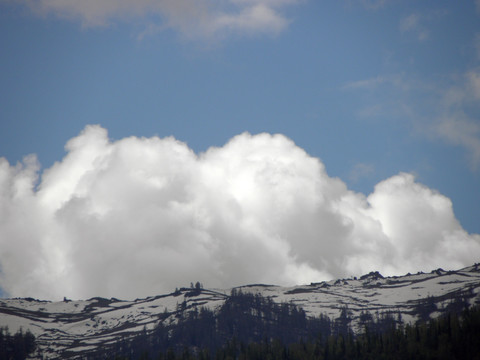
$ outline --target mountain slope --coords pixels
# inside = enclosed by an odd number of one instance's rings
[[[167,326],[174,325],[181,314],[203,307],[213,310],[219,309],[228,298],[231,290],[211,290],[196,288],[183,288],[173,293],[129,301],[114,299],[93,298],[88,300],[76,301],[51,302],[32,299],[0,299],[0,326],[8,326],[10,331],[14,332],[21,328],[30,330],[36,337],[39,350],[46,358],[76,358],[105,347],[144,331],[152,331],[160,322]],[[475,265],[457,271],[444,271],[440,269],[428,273],[384,278],[380,273],[371,273],[357,279],[353,278],[292,287],[283,287],[268,285],[248,285],[236,289],[245,293],[259,294],[278,303],[291,303],[304,310],[308,316],[326,315],[332,319],[337,319],[348,310],[350,325],[354,331],[360,331],[362,314],[368,311],[372,314],[379,313],[393,313],[405,323],[437,316],[447,311],[461,310],[466,305],[480,304],[480,265]]]

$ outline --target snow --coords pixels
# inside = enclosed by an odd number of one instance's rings
[[[79,354],[94,350],[101,346],[112,343],[124,336],[131,336],[144,330],[152,331],[161,320],[170,325],[177,322],[175,315],[178,305],[186,302],[187,312],[202,306],[214,311],[223,304],[231,290],[204,290],[197,294],[192,293],[192,289],[182,289],[179,293],[157,296],[131,301],[95,298],[87,300],[55,302],[49,302],[31,299],[0,299],[0,326],[8,326],[10,333],[14,333],[20,329],[29,330],[36,336],[40,350],[48,357],[61,357],[65,352]],[[352,314],[354,328],[361,312],[367,310],[371,313],[380,312],[400,312],[404,322],[416,322],[415,310],[419,301],[431,297],[435,298],[438,311],[431,316],[437,316],[450,303],[449,294],[453,296],[460,294],[467,296],[470,303],[478,303],[480,299],[480,271],[476,265],[461,270],[449,272],[440,271],[396,277],[379,278],[370,275],[362,279],[347,279],[290,287],[285,287],[266,285],[252,285],[235,288],[243,292],[258,293],[279,303],[292,303],[304,309],[309,317],[324,314],[332,318],[337,318],[342,308],[347,305]]]

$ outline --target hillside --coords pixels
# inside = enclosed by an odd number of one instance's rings
[[[204,289],[198,286],[179,289],[173,293],[128,301],[113,299],[94,298],[87,300],[53,302],[30,299],[0,299],[0,327],[8,326],[10,332],[14,333],[20,329],[32,331],[36,338],[39,352],[46,358],[76,358],[95,353],[100,349],[106,349],[121,341],[130,339],[141,333],[153,332],[161,323],[164,328],[171,329],[191,312],[207,309],[216,314],[232,296],[232,290]],[[457,271],[436,270],[429,273],[421,273],[396,277],[384,277],[376,271],[360,277],[290,287],[283,287],[268,285],[248,285],[233,289],[233,293],[256,294],[276,304],[289,304],[293,308],[303,310],[308,319],[323,316],[335,321],[343,318],[348,326],[355,332],[359,332],[367,317],[378,318],[389,313],[397,322],[408,323],[437,317],[446,312],[459,312],[468,305],[480,304],[480,265],[474,265]]]

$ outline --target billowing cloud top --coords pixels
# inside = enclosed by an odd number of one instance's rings
[[[450,199],[416,182],[413,175],[402,173],[380,182],[368,197],[348,190],[341,180],[329,177],[319,159],[310,156],[285,136],[264,134],[252,135],[246,133],[236,136],[225,145],[197,155],[187,145],[172,138],[127,138],[112,142],[108,138],[107,131],[99,126],[90,126],[66,144],[67,156],[39,175],[39,167],[34,156],[27,157],[22,164],[11,166],[6,159],[0,159],[0,285],[9,295],[57,299],[62,297],[83,298],[98,296],[131,298],[167,292],[198,280],[210,287],[227,287],[249,283],[296,284],[364,273],[375,269],[390,275],[440,267],[457,268],[477,261],[480,257],[480,236],[466,233],[455,218]]]
[[[10,0],[28,5],[36,13],[44,15],[51,14],[63,18],[78,20],[86,27],[104,26],[115,20],[133,20],[141,18],[146,19],[152,24],[148,31],[169,28],[174,29],[189,37],[212,37],[226,32],[247,33],[277,33],[283,30],[288,25],[289,21],[281,11],[288,5],[298,4],[304,0],[138,0]]]

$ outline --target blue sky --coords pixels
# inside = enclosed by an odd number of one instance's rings
[[[310,155],[321,159],[330,177],[338,177],[353,191],[369,195],[379,182],[403,172],[413,174],[417,182],[451,199],[456,217],[467,233],[480,234],[480,1],[436,1],[352,0],[330,1],[298,0],[257,0],[213,1],[207,7],[205,1],[183,0],[172,6],[165,1],[141,1],[124,9],[116,0],[105,1],[105,8],[92,2],[52,2],[40,0],[34,8],[28,1],[0,0],[0,154],[13,166],[29,154],[36,154],[41,165],[40,174],[65,156],[64,146],[68,140],[79,135],[87,124],[99,124],[113,141],[129,137],[174,136],[199,154],[213,146],[221,147],[237,134],[282,133]]]

